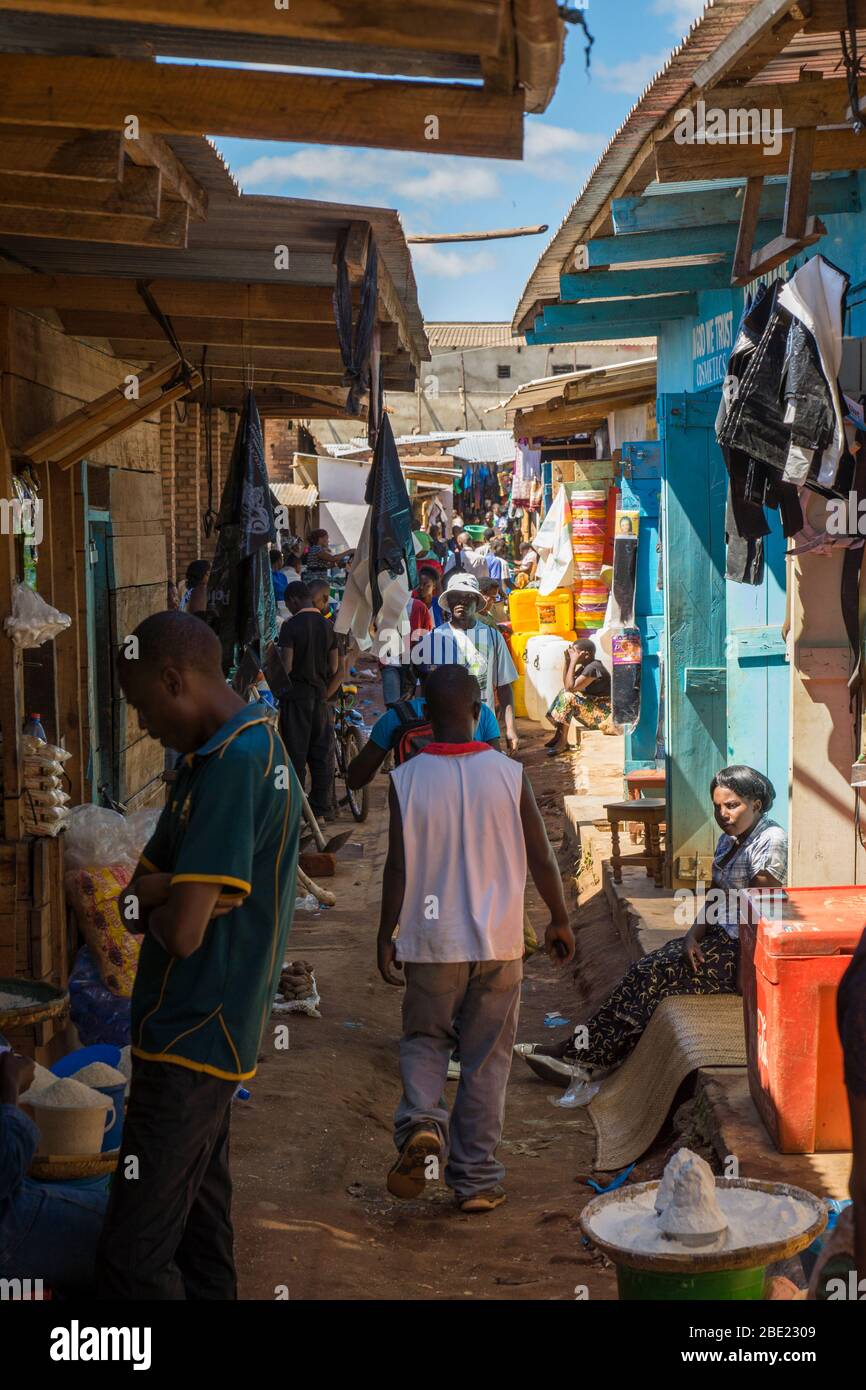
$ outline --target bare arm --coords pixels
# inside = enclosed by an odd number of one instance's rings
[[[342,682],[344,674],[343,669],[343,664],[338,647],[334,648],[328,655],[328,670],[329,678],[325,690],[325,698],[329,699],[339,688]]]
[[[519,742],[515,723],[513,689],[511,684],[496,687],[496,696],[504,722],[506,742],[509,753],[516,752]]]
[[[561,876],[551,844],[529,780],[524,771],[520,807],[520,813],[526,847],[528,866],[534,882],[551,914],[551,921],[545,935],[545,947],[553,963],[564,964],[574,955],[574,939],[569,923]]]
[[[386,983],[399,986],[404,980],[394,972],[402,969],[396,957],[393,935],[397,926],[405,892],[405,861],[402,820],[397,794],[391,781],[389,788],[389,809],[390,815],[388,852],[383,872],[380,922],[377,943],[377,959],[379,971]]]
[[[170,956],[185,960],[201,945],[211,919],[230,911],[231,907],[217,907],[223,884],[208,882],[182,882],[170,886],[166,904],[150,912],[149,930]]]
[[[358,790],[370,782],[386,758],[388,750],[382,748],[369,738],[360,751],[348,766],[346,778],[347,785],[350,790]]]
[[[293,648],[290,646],[279,646],[278,650],[284,670],[287,675],[291,675],[293,666]]]

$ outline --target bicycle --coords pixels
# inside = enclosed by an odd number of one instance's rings
[[[358,686],[345,684],[340,687],[334,712],[334,721],[336,752],[336,765],[334,781],[334,802],[337,807],[347,805],[355,821],[362,822],[366,820],[369,810],[369,785],[353,791],[346,783],[347,771],[350,763],[361,751],[364,741],[357,724],[358,716],[351,718]],[[337,778],[342,778],[345,785],[345,796],[339,797],[337,787]]]

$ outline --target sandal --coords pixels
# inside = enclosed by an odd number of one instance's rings
[[[507,1197],[505,1190],[500,1184],[490,1189],[464,1198],[457,1198],[460,1211],[469,1214],[478,1214],[490,1212],[505,1202]]]

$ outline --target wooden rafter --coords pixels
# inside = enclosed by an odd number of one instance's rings
[[[780,154],[765,153],[759,145],[735,144],[677,145],[670,140],[655,145],[656,172],[659,182],[666,183],[776,175],[788,173],[792,135],[788,132],[782,136]],[[849,129],[818,130],[815,137],[813,173],[855,170],[866,167],[866,141]]]
[[[331,287],[235,282],[164,279],[152,279],[147,282],[151,293],[162,311],[170,316],[265,320],[317,324],[333,324],[333,292]],[[114,312],[141,315],[142,301],[133,279],[107,276],[0,274],[0,305],[24,309],[45,308],[90,311],[99,304]]]
[[[0,172],[9,174],[48,175],[54,178],[89,179],[105,181],[113,184],[122,179],[124,166],[124,138],[116,131],[97,131],[29,126],[23,127],[14,123],[0,125]]]
[[[694,71],[693,80],[697,88],[707,88],[721,82],[723,78],[746,80],[784,50],[798,32],[803,29],[811,12],[813,0],[757,0],[753,7],[719,44],[709,58]]]
[[[186,379],[179,379],[180,359],[174,358],[139,376],[135,398],[127,397],[128,381],[124,380],[111,390],[25,442],[19,451],[35,463],[52,463],[65,470],[137,423],[201,386],[203,378],[193,370]]]
[[[123,181],[115,184],[104,181],[19,174],[0,173],[0,205],[95,215],[134,217],[151,223],[161,216],[161,175],[156,168],[130,167],[125,170]]]
[[[306,353],[335,353],[339,348],[334,324],[300,324],[263,320],[172,316],[172,325],[182,346],[188,342],[212,345],[302,350]],[[94,308],[89,310],[61,310],[61,320],[66,331],[80,337],[99,337],[153,342],[165,346],[165,336],[157,321],[145,313],[138,315]],[[387,324],[381,327],[381,339],[386,352],[394,351],[398,346],[397,331],[395,325]]]
[[[151,166],[160,172],[166,188],[177,195],[189,208],[192,215],[198,220],[205,220],[209,201],[207,193],[190,174],[164,139],[148,131],[140,131],[136,139],[124,139],[125,152],[133,163],[143,167]]]
[[[378,81],[107,58],[50,57],[0,54],[0,122],[28,122],[52,126],[83,126],[98,130],[120,130],[130,112],[137,114],[141,128],[149,133],[199,135],[202,130],[233,137],[367,146],[520,159],[523,151],[523,103],[520,94],[492,94],[477,88],[424,82]]]
[[[56,211],[13,206],[0,206],[0,233],[8,235],[155,247],[186,248],[190,208],[185,204],[165,201],[160,217],[151,221],[138,216],[117,215],[113,217],[93,213]]]
[[[281,40],[294,39],[342,41],[361,46],[475,54],[496,54],[505,10],[500,0],[413,0],[412,5],[400,0],[311,0],[281,8],[269,5],[248,4],[247,0],[186,0],[182,7],[173,0],[136,0],[135,21],[139,26],[148,24],[263,36]],[[70,16],[130,23],[130,11],[122,0],[27,0],[27,11],[52,16]],[[21,9],[20,0],[0,0],[0,11]]]

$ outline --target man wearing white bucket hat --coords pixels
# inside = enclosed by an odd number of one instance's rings
[[[448,621],[426,634],[413,648],[413,661],[428,668],[455,664],[463,666],[478,678],[484,703],[493,711],[498,703],[504,726],[508,750],[512,753],[518,748],[512,686],[518,674],[504,638],[498,630],[479,622],[477,616],[484,603],[478,579],[470,574],[452,574],[439,601],[442,608],[448,612]]]

